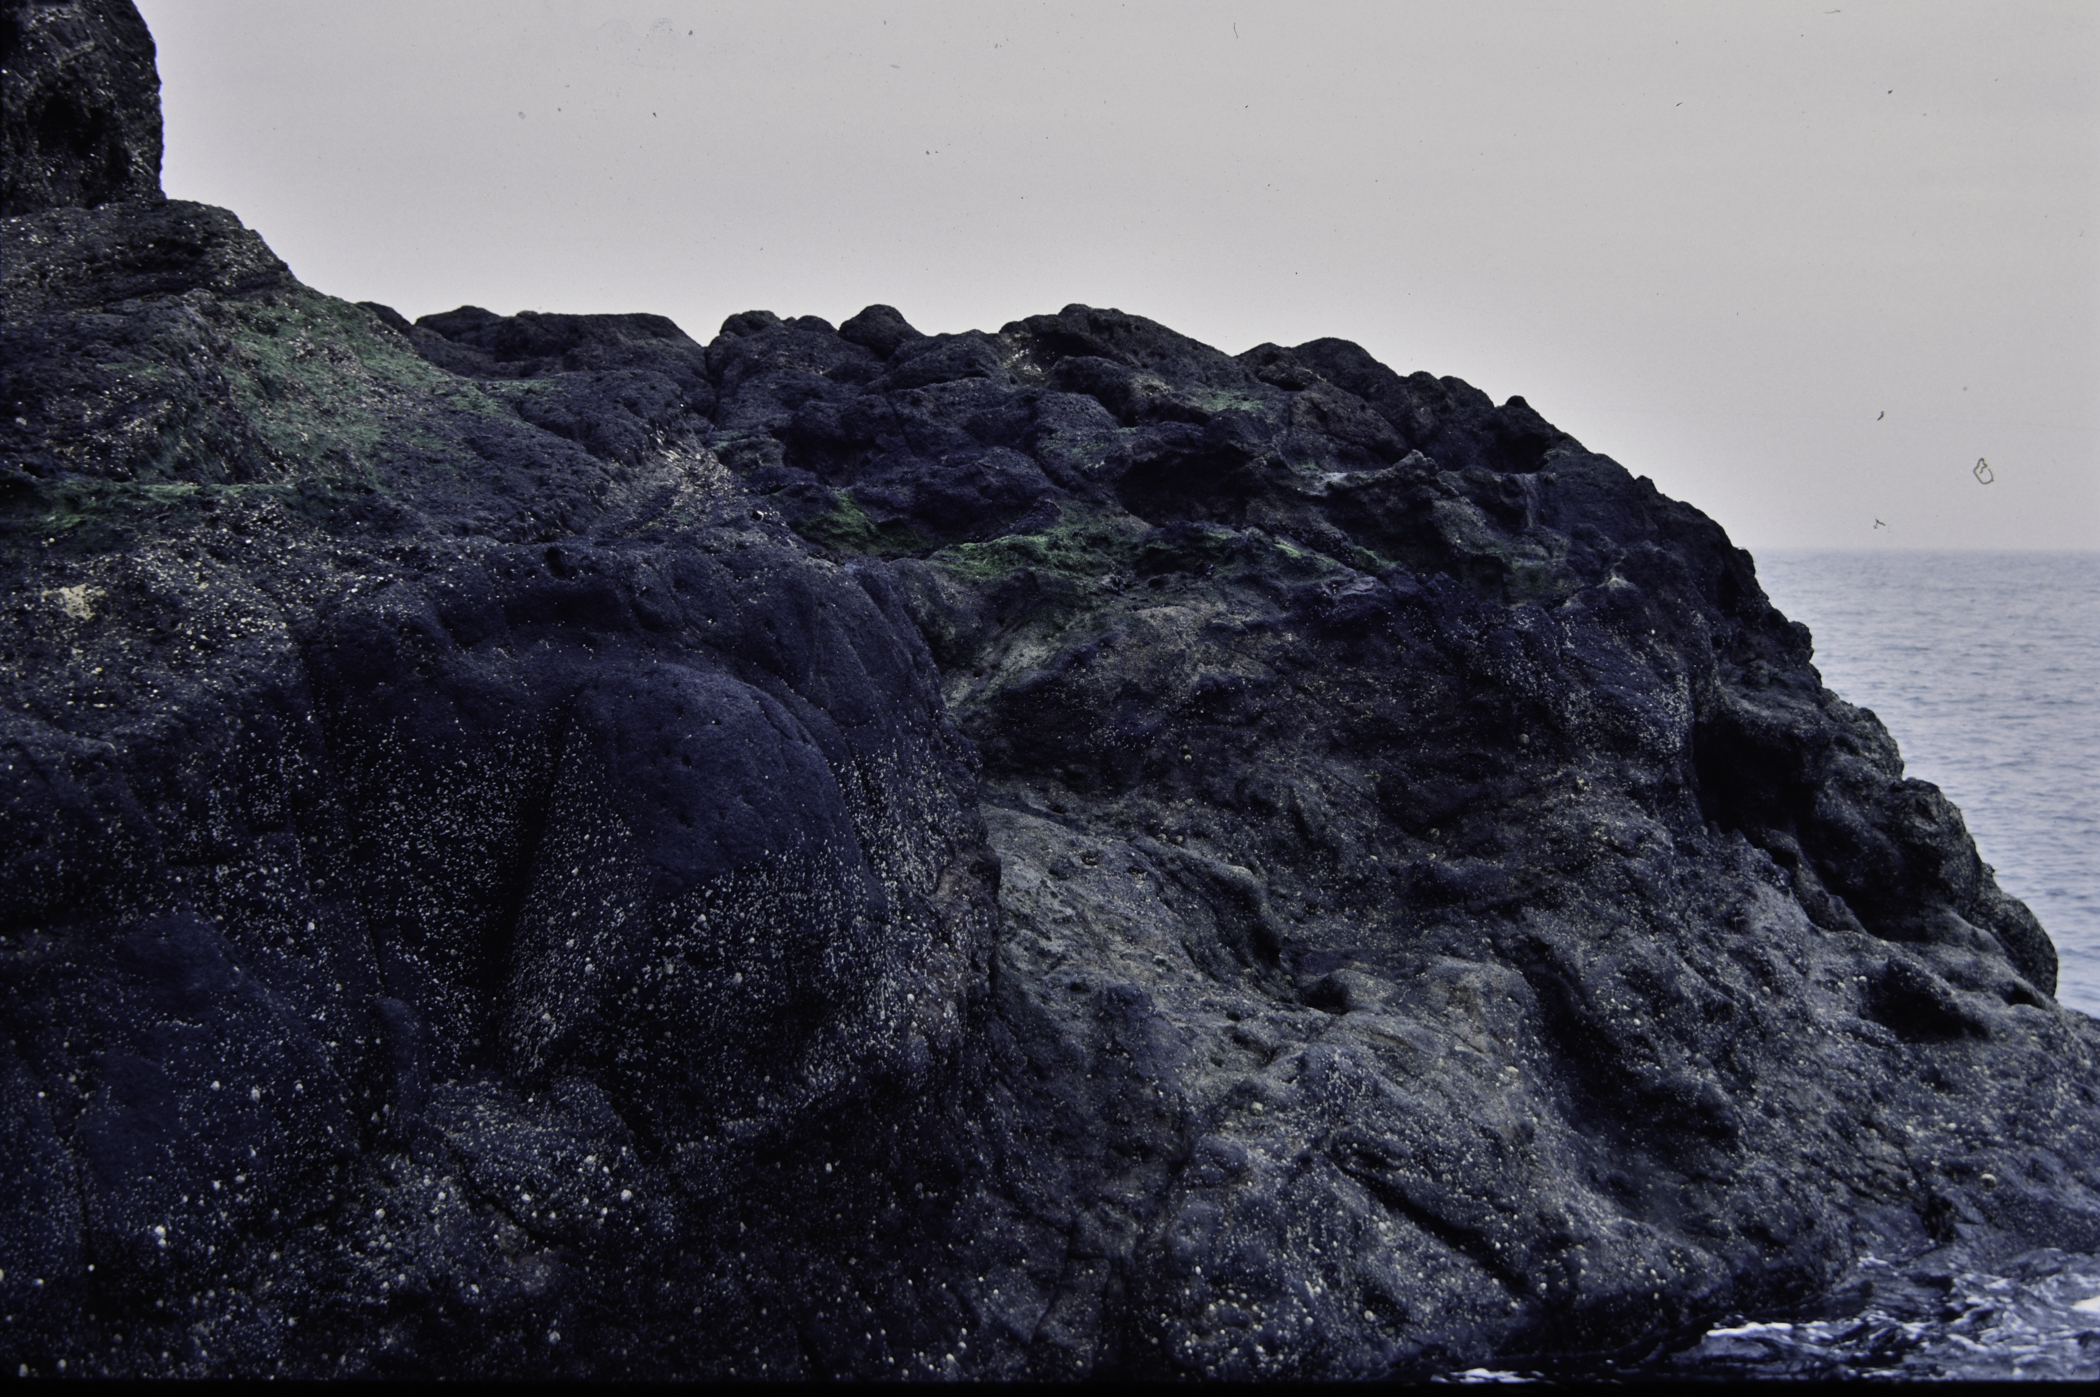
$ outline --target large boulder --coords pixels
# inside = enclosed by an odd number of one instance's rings
[[[1451,379],[1402,378],[1335,340],[1227,357],[1135,316],[1075,306],[988,334],[903,340],[875,374],[818,323],[742,315],[719,342],[728,456],[825,550],[882,554],[943,671],[949,707],[986,762],[985,810],[1002,868],[992,1079],[968,1230],[983,1261],[981,1372],[1333,1377],[1428,1371],[1485,1353],[1613,1351],[1713,1315],[1803,1302],[1838,1282],[1861,1255],[1998,1257],[2033,1246],[2100,1246],[2093,1021],[2054,1004],[2055,952],[2027,909],[2000,891],[1944,796],[1909,778],[1883,725],[1821,686],[1806,632],[1768,605],[1749,559],[1711,521],[1536,418]],[[989,505],[945,546],[900,551],[900,534],[840,526],[899,475],[938,482],[950,456],[899,456],[879,426],[951,402],[940,417],[976,449],[1027,452],[1054,483],[1018,520]],[[825,434],[823,513],[806,510],[813,420],[878,427]],[[897,378],[899,359],[947,369]],[[941,526],[900,510],[922,541]]]

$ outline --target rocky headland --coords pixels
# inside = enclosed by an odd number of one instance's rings
[[[162,198],[152,41],[127,3],[7,0],[0,331],[0,1364],[30,1374],[1152,1377],[1406,1377],[1497,1358],[1638,1350],[1721,1314],[1814,1304],[1878,1256],[1914,1284],[2043,1246],[2100,1252],[2100,1024],[2054,1002],[2055,950],[1876,718],[1822,687],[1806,630],[1775,612],[1721,528],[1532,412],[1332,340],[1225,355],[1132,314],[1073,306],[987,332],[925,336],[884,305],[843,322],[742,313],[704,345],[655,315],[401,315],[306,288],[228,211]]]

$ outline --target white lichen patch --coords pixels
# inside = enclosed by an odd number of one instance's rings
[[[77,622],[86,622],[92,620],[95,614],[95,605],[104,595],[103,590],[85,583],[49,589],[44,595],[68,618]]]

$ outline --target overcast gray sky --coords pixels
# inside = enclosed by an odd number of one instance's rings
[[[316,288],[421,314],[471,302],[498,311],[660,311],[704,342],[727,315],[752,307],[839,320],[879,300],[930,332],[985,328],[1077,301],[1140,313],[1228,351],[1341,335],[1397,368],[1460,375],[1498,398],[1522,394],[1551,421],[1716,517],[1746,546],[2100,548],[2100,4],[2069,3],[1298,3],[739,4],[140,1],[160,48],[169,194],[231,206]]]

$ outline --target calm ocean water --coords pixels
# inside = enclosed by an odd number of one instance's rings
[[[1875,552],[1773,552],[1757,554],[1758,577],[1775,606],[1815,634],[1815,661],[1827,687],[1878,715],[1900,745],[1908,775],[1937,784],[1960,809],[1985,861],[1994,866],[2000,886],[2028,904],[2056,944],[2061,963],[2058,999],[2067,1006],[2100,1016],[2100,553]]]

